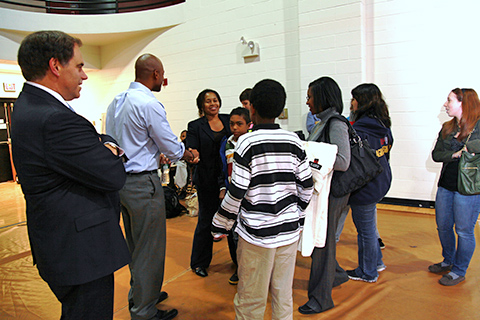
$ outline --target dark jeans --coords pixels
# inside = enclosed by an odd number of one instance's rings
[[[351,205],[353,220],[357,230],[358,258],[358,268],[355,269],[357,275],[367,280],[375,280],[378,276],[377,266],[383,266],[383,261],[382,260],[383,256],[378,241],[376,221],[376,203],[364,205]]]

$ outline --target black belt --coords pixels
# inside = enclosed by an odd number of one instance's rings
[[[156,174],[159,172],[156,170],[152,170],[150,171],[134,172],[128,172],[125,174],[130,175],[135,175],[152,174]]]

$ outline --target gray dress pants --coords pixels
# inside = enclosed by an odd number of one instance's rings
[[[131,274],[131,287],[128,295],[129,307],[132,320],[149,319],[153,318],[157,312],[156,305],[161,291],[164,275],[166,239],[166,219],[164,194],[160,179],[155,172],[152,173],[128,174],[125,185],[120,192],[121,208],[125,229],[127,244],[133,260],[129,265]]]

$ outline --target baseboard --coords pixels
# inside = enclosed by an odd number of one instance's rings
[[[395,205],[412,207],[425,208],[435,208],[435,201],[431,201],[410,199],[392,198],[386,197],[380,202],[382,204]]]

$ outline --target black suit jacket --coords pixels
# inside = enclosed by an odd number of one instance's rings
[[[33,257],[42,278],[49,283],[56,285],[74,285],[89,282],[112,273],[130,262],[130,256],[119,223],[120,208],[118,191],[124,184],[126,176],[121,158],[112,154],[99,139],[113,141],[107,136],[99,135],[91,123],[86,119],[72,111],[47,92],[26,83],[14,106],[12,117],[12,147],[13,159],[26,202],[28,232]]]
[[[218,190],[218,179],[221,169],[221,163],[219,151],[219,143],[215,144],[214,141],[214,134],[209,125],[205,116],[200,118],[190,122],[189,121],[186,142],[187,148],[197,149],[200,154],[200,160],[195,171],[194,182],[196,186],[205,189]],[[225,114],[219,114],[219,118],[223,123],[227,137],[231,135],[229,120],[229,115]]]

